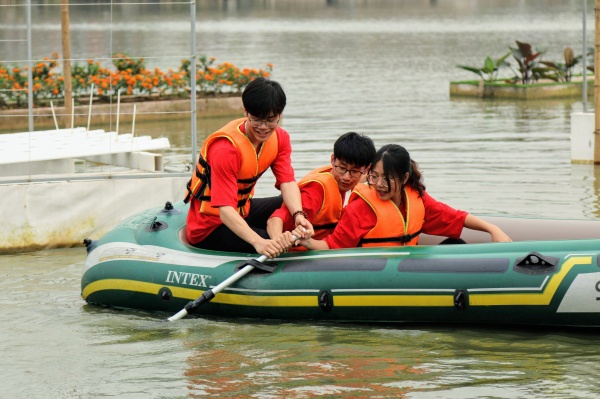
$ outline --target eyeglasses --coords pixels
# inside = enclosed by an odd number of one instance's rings
[[[334,168],[336,172],[343,176],[348,172],[351,177],[356,178],[364,174],[365,173],[364,169],[363,171],[355,170],[348,169],[334,164]]]
[[[255,119],[249,116],[248,117],[248,121],[249,121],[251,126],[255,128],[259,128],[260,126],[264,124],[265,126],[269,128],[273,128],[277,126],[280,120],[280,119],[275,120],[271,120]]]
[[[371,173],[367,175],[367,180],[370,185],[374,185],[378,184],[379,181],[382,188],[387,188],[398,180],[397,178],[390,178],[387,176],[381,176],[373,174],[372,175]]]

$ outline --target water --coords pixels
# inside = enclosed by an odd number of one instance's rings
[[[472,78],[455,64],[480,65],[486,55],[500,56],[516,39],[550,47],[548,58],[560,59],[565,45],[581,54],[581,2],[563,0],[411,1],[292,1],[199,1],[197,32],[198,53],[256,69],[273,62],[275,79],[282,83],[289,98],[282,125],[291,133],[294,149],[293,161],[298,178],[315,166],[328,162],[334,139],[351,130],[371,135],[378,146],[391,142],[405,145],[423,169],[429,193],[440,200],[474,213],[599,219],[597,167],[570,164],[570,113],[582,109],[581,100],[523,101],[456,100],[448,98],[449,81]],[[447,326],[393,326],[312,324],[188,318],[171,324],[159,322],[167,315],[117,311],[88,306],[80,298],[79,284],[85,250],[78,248],[0,256],[1,349],[4,373],[0,387],[0,397],[82,398],[112,396],[132,398],[213,397],[305,398],[320,397],[493,398],[596,398],[599,392],[600,352],[595,344],[597,332],[517,330]],[[117,50],[147,58],[149,67],[174,68],[189,51],[189,4],[113,5],[88,6],[71,6],[72,50],[74,58],[105,58]],[[60,50],[60,8],[33,7],[34,58]],[[166,155],[170,167],[177,168],[190,158],[189,122],[136,123],[136,131],[168,136],[174,147]],[[24,38],[24,10],[3,7],[0,13],[0,38]],[[24,47],[0,42],[2,59],[26,59]],[[199,121],[199,141],[227,119],[206,119]],[[258,194],[274,194],[272,176],[263,177]],[[593,27],[593,1],[588,1],[588,27]]]
[[[348,397],[417,398],[596,398],[599,392],[600,352],[597,347],[597,334],[578,331],[508,330],[500,327],[484,328],[449,326],[394,326],[321,324],[187,318],[171,323],[161,322],[168,315],[119,311],[85,305],[79,297],[79,283],[84,249],[77,248],[0,256],[1,349],[4,374],[0,396],[15,398],[47,397],[60,398],[123,397],[131,398],[240,397],[279,398]]]

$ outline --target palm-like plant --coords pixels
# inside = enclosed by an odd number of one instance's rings
[[[474,67],[463,65],[456,65],[458,67],[477,74],[486,82],[491,83],[497,79],[498,72],[502,66],[509,66],[509,62],[506,62],[506,58],[512,53],[510,51],[501,57],[495,60],[488,56],[485,58],[483,67],[481,68]]]
[[[517,48],[509,47],[513,56],[517,62],[519,69],[517,79],[521,81],[522,84],[527,84],[534,80],[537,80],[541,77],[545,77],[545,74],[548,70],[548,68],[539,67],[542,55],[547,51],[545,48],[540,48],[532,49],[532,46],[528,43],[516,41],[517,45]]]

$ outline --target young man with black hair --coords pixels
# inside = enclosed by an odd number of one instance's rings
[[[264,78],[257,78],[248,85],[242,95],[244,118],[236,119],[207,137],[203,144],[196,167],[187,186],[188,192],[185,201],[191,202],[187,219],[186,234],[188,240],[192,245],[206,249],[250,253],[254,252],[273,258],[285,250],[281,243],[286,241],[279,236],[286,235],[288,242],[292,235],[288,232],[270,238],[266,230],[267,218],[284,203],[294,213],[296,226],[302,226],[308,233],[312,233],[312,226],[304,216],[299,187],[295,179],[291,161],[291,141],[288,133],[278,126],[286,103],[285,93],[277,82]],[[256,181],[270,167],[276,179],[275,187],[281,191],[281,196],[258,199],[253,197]]]
[[[320,239],[331,234],[340,218],[343,209],[351,192],[368,170],[376,151],[373,141],[369,137],[353,132],[348,132],[339,137],[335,142],[331,159],[331,164],[316,169],[310,172],[303,178],[299,182],[304,214],[303,216],[312,224],[314,231],[313,238]],[[292,246],[291,237],[287,235],[282,235],[282,231],[291,231],[297,227],[299,215],[289,211],[285,204],[274,212],[267,222],[267,230],[270,236],[279,242],[283,247],[288,248]]]

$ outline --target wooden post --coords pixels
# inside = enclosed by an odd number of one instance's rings
[[[72,90],[71,67],[70,31],[69,10],[69,0],[62,0],[61,5],[61,27],[62,37],[63,59],[64,96],[64,118],[65,128],[69,128],[68,124],[69,116],[73,114],[72,103]]]

